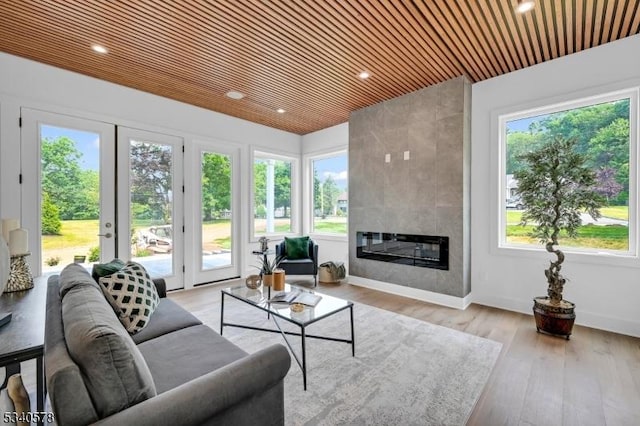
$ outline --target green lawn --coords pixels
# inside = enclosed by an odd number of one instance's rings
[[[231,238],[230,236],[228,237],[223,237],[214,239],[214,243],[218,245],[220,247],[224,249],[229,250],[231,249]]]
[[[323,219],[315,218],[314,223],[314,231],[321,233],[329,233],[347,235],[348,229],[347,223],[345,218],[329,218]]]
[[[602,217],[621,220],[628,220],[629,215],[628,210],[628,206],[611,206],[599,208],[602,216]],[[517,224],[521,222],[522,211],[518,210],[514,210],[508,209],[506,212],[506,218],[507,224]]]
[[[63,247],[81,247],[94,245],[95,247],[98,243],[99,224],[97,220],[76,220],[72,221],[62,221],[61,231],[61,235],[50,235],[42,236],[42,242],[44,251],[53,250]]]
[[[608,207],[604,207],[600,209],[600,211],[603,217],[622,220],[628,220],[629,218],[628,206],[610,206]]]
[[[565,233],[561,233],[559,240],[560,244],[566,246],[606,249],[611,250],[628,250],[628,227],[617,225],[602,226],[590,224],[582,227],[578,230],[578,236],[575,238],[568,238]],[[507,225],[506,234],[506,239],[508,243],[541,244],[538,240],[530,236],[533,226]]]
[[[566,236],[566,233],[561,233],[559,241],[561,245],[567,246],[613,250],[628,250],[628,227],[620,225],[609,225],[605,226],[590,224],[579,228],[577,238],[573,239]],[[538,240],[530,236],[534,225],[520,226],[522,211],[512,210],[506,210],[506,239],[508,243],[541,244]],[[603,217],[625,220],[628,220],[628,207],[624,206],[614,206],[610,207],[605,207],[600,209]]]

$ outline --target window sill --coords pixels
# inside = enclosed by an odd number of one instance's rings
[[[611,266],[640,268],[640,258],[637,254],[627,253],[616,254],[611,252],[586,252],[560,247],[567,260],[573,263],[593,264]],[[533,258],[547,259],[554,254],[548,252],[542,247],[527,246],[523,247],[507,246],[494,246],[494,250],[492,250],[492,254],[498,256],[509,256],[521,258]]]
[[[314,240],[334,241],[339,242],[343,242],[347,243],[348,239],[347,235],[336,234],[316,233],[310,233],[309,236]]]
[[[294,232],[289,232],[285,233],[281,233],[265,234],[256,235],[252,236],[249,240],[249,243],[258,243],[260,238],[265,237],[270,241],[281,240],[283,240],[285,236],[286,237],[295,237],[299,236],[299,234]]]

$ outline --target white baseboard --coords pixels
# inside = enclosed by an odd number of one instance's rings
[[[347,276],[345,282],[352,284],[373,289],[388,293],[407,297],[427,302],[449,307],[463,310],[467,308],[472,301],[471,293],[463,298],[452,296],[414,288],[379,281],[355,276]]]
[[[574,324],[635,337],[640,337],[640,323],[618,318],[605,316],[580,310],[580,306],[576,306],[576,320]],[[479,300],[474,300],[473,303],[521,313],[533,316],[533,298],[529,304],[519,299],[497,297],[483,298]]]

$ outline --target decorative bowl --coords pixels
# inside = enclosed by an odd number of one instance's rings
[[[245,281],[246,286],[251,289],[256,289],[260,287],[261,283],[261,277],[258,275],[253,274],[247,277]]]

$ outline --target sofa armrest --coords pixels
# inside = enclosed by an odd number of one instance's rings
[[[157,292],[160,298],[165,298],[166,296],[166,283],[164,279],[165,278],[154,278],[156,279],[152,279],[156,287]]]
[[[290,367],[291,359],[287,350],[282,344],[276,344],[247,356],[223,367],[119,412],[96,423],[100,425],[113,425],[134,424],[142,426],[163,424],[198,425],[222,413],[226,410],[255,396],[263,393],[283,381]],[[279,409],[284,410],[284,401]],[[270,406],[274,410],[280,407]]]

